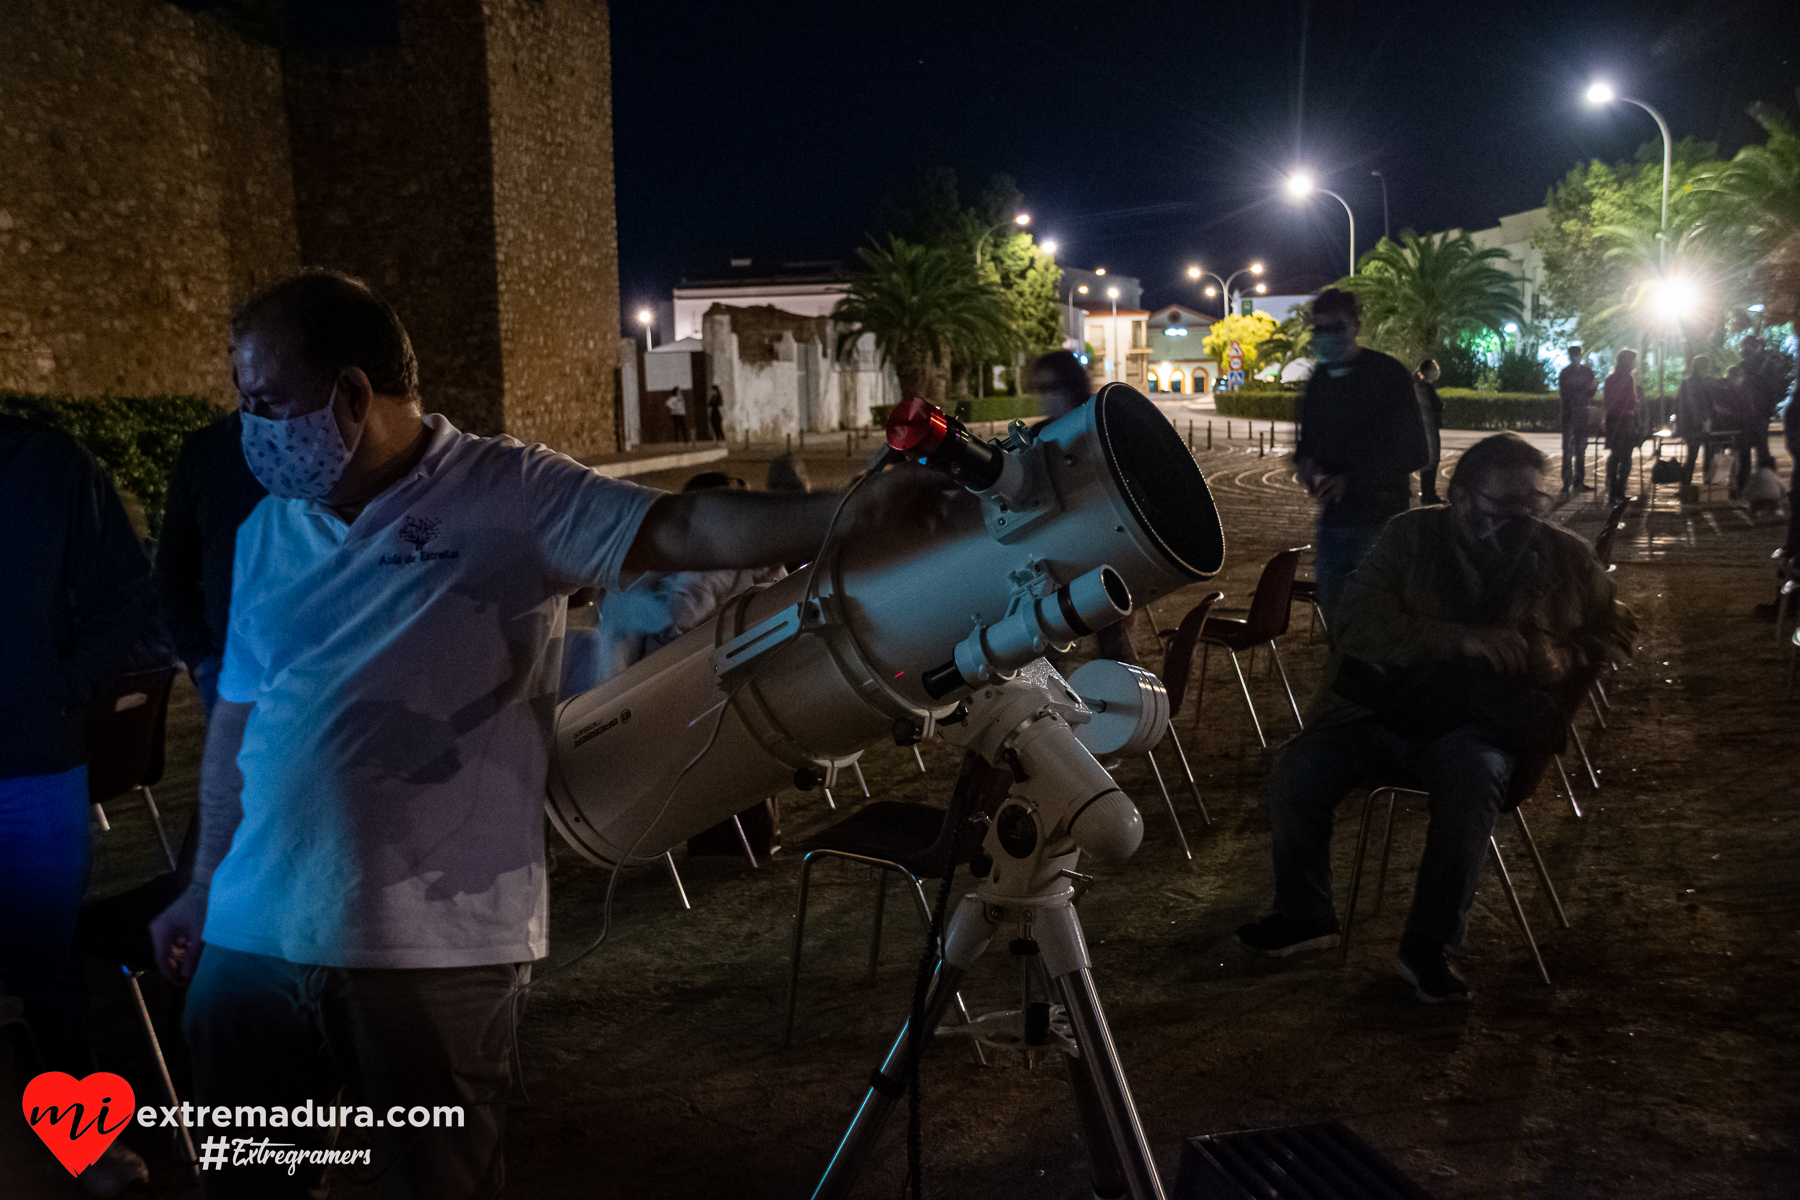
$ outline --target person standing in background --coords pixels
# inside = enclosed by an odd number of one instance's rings
[[[687,419],[687,409],[680,387],[673,387],[665,403],[675,434],[675,440],[682,443],[691,442],[691,435]]]
[[[1676,401],[1676,434],[1685,444],[1680,494],[1682,502],[1697,502],[1698,494],[1693,484],[1694,469],[1704,447],[1703,479],[1710,472],[1714,450],[1708,440],[1714,421],[1713,403],[1717,382],[1708,355],[1694,355],[1688,361],[1686,374],[1679,388]]]
[[[1754,461],[1748,469],[1774,468],[1775,460],[1768,448],[1768,425],[1775,418],[1791,381],[1791,365],[1786,355],[1768,349],[1761,334],[1752,333],[1745,336],[1741,344],[1744,380],[1751,402],[1747,444],[1754,452]]]
[[[1609,502],[1616,503],[1625,499],[1633,452],[1639,441],[1638,428],[1639,393],[1634,374],[1637,353],[1626,348],[1616,356],[1614,369],[1604,383],[1605,436],[1609,455],[1606,466],[1606,478]]]
[[[1558,389],[1561,402],[1562,437],[1562,488],[1564,492],[1586,492],[1594,489],[1585,482],[1586,451],[1591,419],[1590,410],[1597,391],[1597,384],[1593,370],[1585,364],[1583,347],[1572,344],[1568,349],[1569,364],[1558,376]]]
[[[154,577],[161,614],[201,696],[208,717],[217,701],[217,680],[225,647],[237,529],[267,494],[244,460],[240,412],[233,413],[186,436],[171,474],[163,522],[154,565]]]
[[[1312,304],[1313,345],[1318,361],[1295,413],[1300,424],[1295,465],[1299,480],[1319,502],[1316,557],[1317,599],[1329,623],[1345,581],[1363,560],[1389,518],[1410,508],[1411,474],[1427,465],[1430,447],[1412,375],[1397,359],[1358,345],[1360,310],[1355,293],[1328,287]]]
[[[723,415],[723,400],[721,392],[716,384],[711,388],[708,400],[708,418],[714,441],[723,442],[725,438]]]
[[[1440,368],[1435,359],[1426,359],[1420,366],[1414,381],[1428,438],[1430,458],[1426,466],[1420,470],[1420,500],[1422,507],[1444,503],[1437,490],[1437,479],[1441,455],[1441,434],[1444,406],[1435,386],[1440,374]]]

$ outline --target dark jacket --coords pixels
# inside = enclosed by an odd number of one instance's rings
[[[1565,417],[1572,412],[1586,412],[1592,404],[1598,389],[1597,379],[1592,369],[1583,362],[1565,367],[1558,377],[1558,390]]]
[[[1377,525],[1410,506],[1411,474],[1430,462],[1430,448],[1412,373],[1393,357],[1364,348],[1339,375],[1323,364],[1316,366],[1296,411],[1300,429],[1296,460],[1310,459],[1320,473],[1350,476],[1344,499],[1321,507],[1319,522],[1322,526]]]
[[[42,424],[0,414],[0,562],[0,680],[0,778],[63,773],[86,762],[84,737],[88,698],[152,625],[149,562],[113,487],[96,461],[67,434]]]
[[[191,667],[223,652],[227,630],[237,528],[267,493],[246,465],[241,447],[241,415],[234,413],[187,436],[171,475],[155,569],[156,588],[162,615],[175,641],[178,654]]]

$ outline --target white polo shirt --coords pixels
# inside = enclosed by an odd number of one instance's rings
[[[455,967],[531,960],[547,954],[543,803],[568,593],[582,586],[618,587],[623,558],[657,491],[604,477],[543,446],[464,434],[432,414],[429,447],[414,472],[375,498],[350,526],[318,502],[265,498],[238,532],[229,633],[219,685],[222,699],[253,704],[239,760],[244,778],[242,823],[212,882],[204,941],[300,963],[347,967]]]

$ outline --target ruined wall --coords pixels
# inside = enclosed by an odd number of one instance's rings
[[[368,281],[395,306],[415,346],[425,409],[444,413],[459,428],[486,436],[505,429],[505,378],[497,294],[485,20],[480,0],[410,0],[400,5],[400,46],[293,51],[285,53],[286,97],[301,256],[308,265],[339,268]]]
[[[275,52],[157,0],[0,0],[0,388],[73,393],[198,392],[228,403],[233,399],[225,347],[228,314],[252,289],[298,265],[281,75]]]
[[[612,146],[609,31],[605,8],[585,0],[489,0],[487,37],[499,323],[505,370],[505,406],[507,431],[528,442],[540,441],[579,457],[616,449],[614,375],[619,363],[620,308]]]

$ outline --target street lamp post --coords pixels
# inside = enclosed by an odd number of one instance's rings
[[[1000,222],[984,231],[976,243],[975,254],[976,265],[979,267],[982,261],[982,250],[987,240],[993,233],[1010,225],[1015,225],[1021,228],[1029,225],[1030,217],[1028,213],[1020,213],[1005,221]]]
[[[1264,271],[1264,264],[1258,261],[1234,273],[1226,279],[1221,279],[1218,275],[1204,270],[1198,266],[1189,266],[1188,275],[1191,279],[1211,278],[1219,283],[1222,306],[1222,317],[1231,315],[1232,300],[1230,285],[1239,276],[1246,273],[1261,275]]]
[[[637,319],[644,327],[646,335],[647,349],[654,349],[654,315],[650,309],[641,309],[637,315]]]
[[[1109,379],[1113,377],[1112,364],[1113,360],[1112,355],[1118,348],[1119,340],[1117,322],[1117,300],[1120,294],[1120,289],[1116,287],[1109,287],[1106,292],[1111,302],[1112,311],[1111,326],[1109,333],[1107,372]]]
[[[1661,217],[1659,229],[1659,264],[1666,265],[1670,184],[1672,160],[1672,145],[1670,129],[1665,119],[1655,108],[1642,101],[1628,96],[1618,95],[1610,85],[1603,82],[1596,82],[1587,89],[1586,98],[1590,104],[1603,106],[1617,99],[1641,108],[1651,116],[1658,126],[1663,141],[1663,161],[1661,199]]]
[[[1310,175],[1304,172],[1294,172],[1288,179],[1286,188],[1290,196],[1298,201],[1316,190],[1335,199],[1344,207],[1349,220],[1350,247],[1349,254],[1349,274],[1354,276],[1356,269],[1354,213],[1343,197],[1332,191],[1318,187]]]

